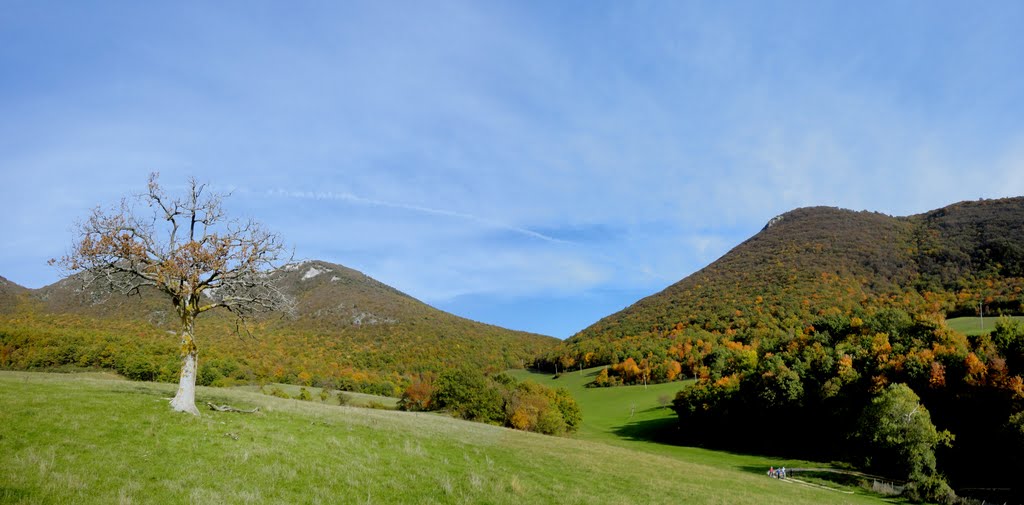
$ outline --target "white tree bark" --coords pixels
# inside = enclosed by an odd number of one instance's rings
[[[198,351],[193,338],[191,321],[185,321],[182,337],[182,345],[183,361],[177,393],[170,403],[172,410],[180,412],[186,412],[196,416],[200,415],[195,403],[195,385],[198,368]]]
[[[186,412],[198,416],[199,412],[195,404],[195,386],[197,371],[197,352],[193,351],[185,355],[177,393],[170,403],[172,410],[180,412]]]

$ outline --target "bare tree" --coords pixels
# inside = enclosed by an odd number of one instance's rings
[[[243,328],[245,320],[257,312],[276,310],[293,311],[293,302],[274,285],[269,273],[286,261],[287,252],[279,236],[253,221],[239,221],[226,218],[222,205],[223,195],[209,191],[206,186],[190,178],[187,193],[180,197],[169,197],[158,183],[158,174],[150,174],[148,192],[121,200],[120,205],[109,209],[95,208],[87,220],[76,225],[75,241],[69,254],[49,263],[59,265],[66,274],[78,273],[91,290],[106,293],[139,294],[141,289],[148,286],[167,296],[173,304],[180,319],[182,366],[177,394],[171,401],[172,410],[199,415],[194,399],[198,362],[194,329],[196,316],[221,307],[236,315]]]

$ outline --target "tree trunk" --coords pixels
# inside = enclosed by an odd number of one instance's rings
[[[182,344],[181,351],[183,361],[177,393],[170,403],[172,410],[180,412],[188,412],[199,417],[199,412],[195,404],[195,384],[198,370],[197,361],[197,348],[194,341],[193,331],[194,327],[194,316],[187,315],[182,318]]]

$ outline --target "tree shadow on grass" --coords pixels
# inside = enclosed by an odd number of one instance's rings
[[[611,431],[618,437],[629,440],[651,442],[674,445],[678,445],[678,420],[673,417],[663,417],[665,418],[652,419],[632,422],[616,427]],[[659,410],[662,407],[653,407],[643,412]]]
[[[739,456],[761,458],[766,462],[762,465],[737,465],[733,467],[746,473],[766,475],[769,468],[775,462],[774,466],[788,465],[794,458],[776,454],[770,454],[747,447],[738,447],[695,440],[691,437],[686,436],[675,417],[664,417],[632,422],[613,428],[612,433],[625,440],[647,442],[680,447],[688,447],[702,449]],[[824,474],[820,478],[824,480],[829,480],[842,485],[849,479],[843,476]],[[654,411],[663,407],[652,407],[644,411]]]

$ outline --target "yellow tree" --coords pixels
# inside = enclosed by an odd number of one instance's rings
[[[150,174],[147,192],[123,199],[119,205],[106,209],[97,206],[86,220],[76,225],[75,238],[70,253],[58,260],[50,260],[68,274],[78,274],[90,291],[101,293],[140,294],[140,289],[152,288],[166,296],[173,305],[179,318],[182,362],[178,391],[170,403],[173,410],[199,415],[194,401],[198,358],[194,329],[197,315],[219,308],[232,312],[242,323],[257,312],[277,310],[292,311],[294,304],[274,283],[269,273],[286,261],[287,252],[279,236],[256,222],[227,219],[222,206],[223,195],[208,190],[206,186],[191,178],[184,196],[169,197],[158,183],[158,175]]]

